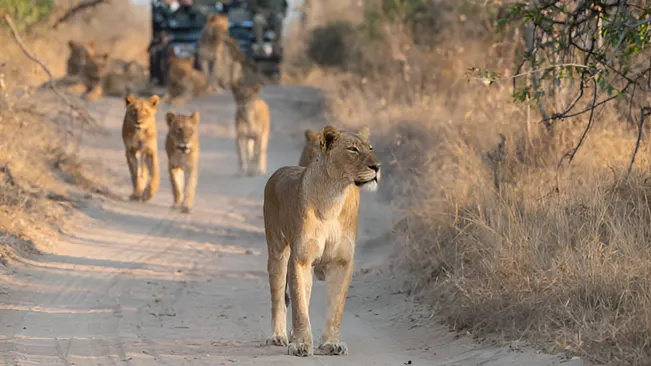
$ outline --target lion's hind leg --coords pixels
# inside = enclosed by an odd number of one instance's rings
[[[290,256],[290,248],[288,243],[284,242],[281,235],[271,232],[267,235],[268,247],[268,271],[270,287],[272,307],[272,314],[273,332],[271,338],[267,339],[266,343],[278,346],[288,346],[287,327],[287,304],[286,293],[289,256]]]

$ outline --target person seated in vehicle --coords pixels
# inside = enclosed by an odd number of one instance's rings
[[[202,28],[205,21],[203,13],[194,7],[192,0],[180,0],[180,5],[177,10],[173,14],[173,16],[178,19],[183,19],[190,22],[198,24],[197,27]]]
[[[153,2],[152,13],[152,18],[153,32],[154,38],[166,27],[169,19],[172,15],[180,6],[179,2],[175,0],[161,0]]]
[[[264,41],[264,31],[267,26],[275,33],[275,38],[273,41],[274,52],[277,52],[282,32],[283,20],[285,18],[288,6],[287,0],[253,0],[254,24],[254,29],[256,38],[257,52],[262,52]]]

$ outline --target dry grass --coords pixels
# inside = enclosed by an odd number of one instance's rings
[[[465,78],[466,69],[473,66],[505,67],[510,63],[495,53],[501,51],[464,24],[451,25],[431,51],[413,54],[411,87],[401,85],[399,73],[386,54],[374,67],[383,72],[349,71],[306,67],[304,59],[295,62],[298,77],[308,84],[324,87],[329,93],[332,119],[353,125],[368,124],[384,164],[383,192],[398,203],[402,213],[394,237],[404,248],[399,262],[408,273],[408,286],[455,330],[469,331],[473,336],[526,341],[547,352],[564,351],[597,362],[644,365],[651,361],[651,183],[649,145],[643,140],[632,175],[625,175],[637,138],[635,129],[627,125],[614,105],[598,110],[594,129],[572,163],[556,168],[563,155],[576,145],[588,119],[582,116],[557,123],[553,136],[546,133],[532,110],[528,129],[527,108],[512,102],[508,85],[485,86]],[[500,149],[500,133],[506,138]]]

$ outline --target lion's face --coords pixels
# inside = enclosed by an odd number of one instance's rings
[[[228,19],[226,16],[219,14],[210,14],[208,17],[206,26],[210,27],[211,30],[215,30],[219,32],[222,32],[227,33],[228,31]]]
[[[98,55],[94,55],[88,58],[85,67],[84,72],[90,77],[99,77],[104,74],[108,68],[109,60],[109,54],[100,54]]]
[[[193,143],[196,139],[198,132],[199,113],[195,112],[188,116],[168,112],[166,116],[167,125],[169,130],[168,135],[172,141],[175,149],[184,154],[188,154],[193,147]]]
[[[152,95],[149,99],[143,98],[137,98],[129,94],[125,99],[126,105],[126,112],[125,119],[131,121],[137,131],[148,125],[155,124],[155,115],[159,99],[158,95]]]
[[[374,154],[372,146],[369,140],[369,132],[368,128],[362,128],[355,133],[353,132],[341,131],[332,126],[328,125],[320,132],[321,138],[321,149],[325,158],[328,162],[327,166],[328,174],[332,176],[337,176],[351,180],[357,186],[371,191],[375,191],[380,178],[380,169],[381,163]]]
[[[242,81],[239,85],[233,84],[232,87],[232,91],[235,99],[238,104],[244,104],[256,98],[259,94],[261,85],[257,83],[250,85],[248,85]]]

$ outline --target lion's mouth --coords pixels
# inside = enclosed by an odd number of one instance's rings
[[[190,146],[187,144],[181,144],[176,146],[176,149],[186,154],[190,151]]]
[[[379,171],[375,174],[374,174],[372,178],[368,179],[360,179],[353,181],[356,186],[372,192],[377,190],[377,188],[379,181],[380,177],[380,173]]]

